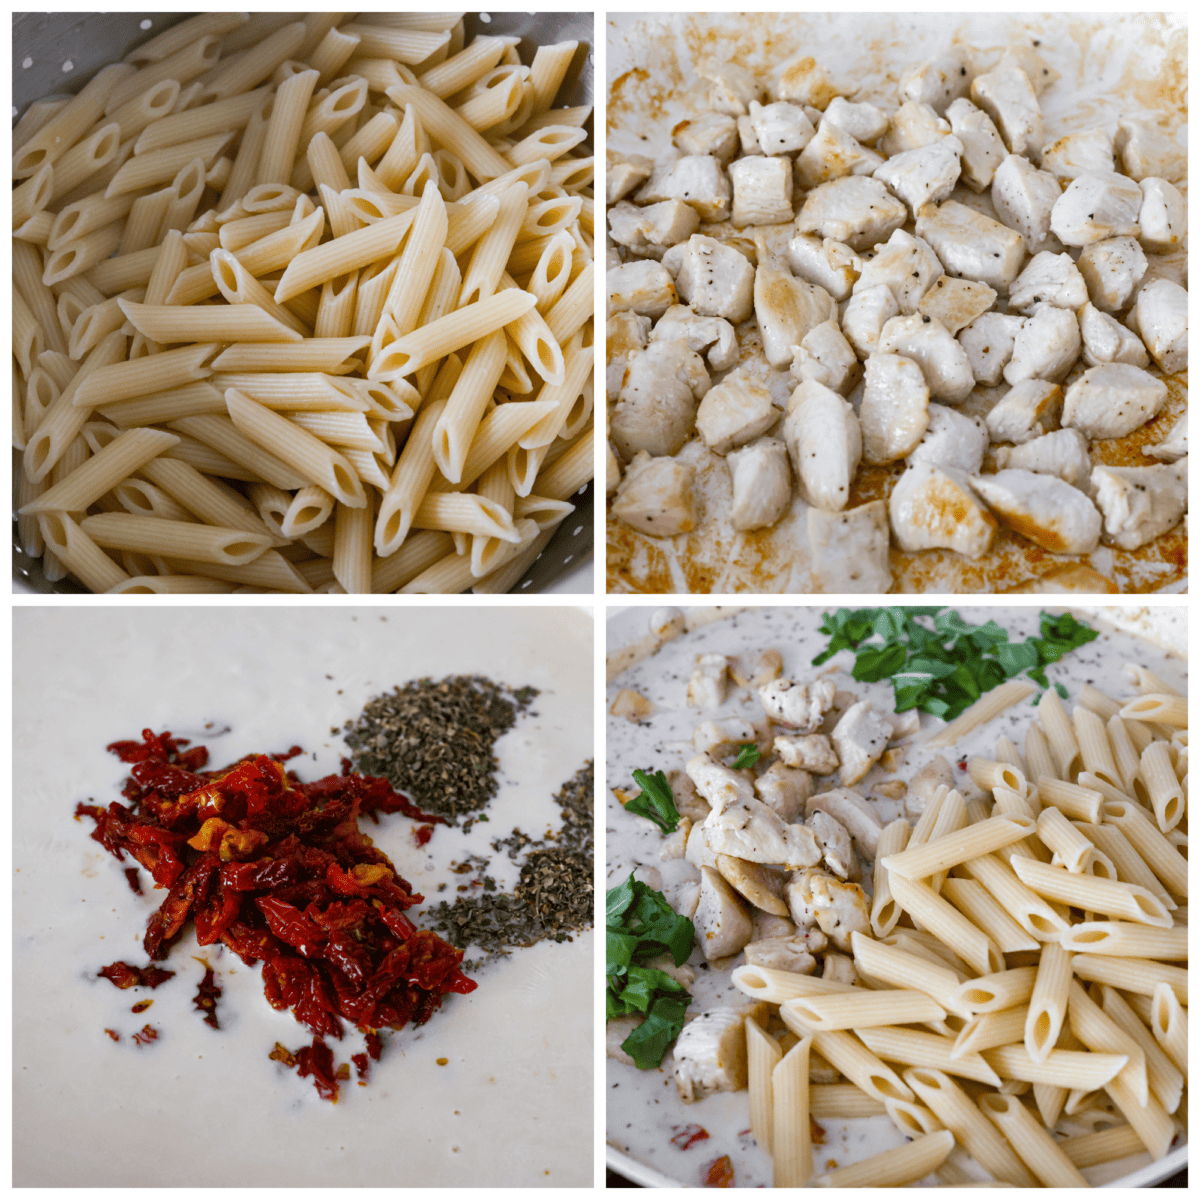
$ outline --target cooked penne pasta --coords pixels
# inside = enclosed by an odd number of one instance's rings
[[[1014,680],[1009,680],[988,692],[965,711],[925,743],[930,748],[951,745],[961,737],[1033,694],[1037,690],[1033,685]]]
[[[774,1067],[771,1073],[772,1122],[772,1144],[774,1148],[774,1183],[776,1187],[804,1187],[812,1176],[812,1150],[809,1117],[809,1063],[813,1037],[802,1037]]]
[[[1088,1187],[1088,1182],[1057,1143],[1017,1098],[988,1092],[979,1098],[979,1107],[1014,1149],[1024,1163],[1044,1187]]]

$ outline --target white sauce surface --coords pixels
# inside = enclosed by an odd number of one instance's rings
[[[363,825],[427,902],[409,912],[419,925],[424,907],[456,895],[449,862],[483,853],[499,886],[511,888],[518,868],[489,844],[518,827],[536,839],[561,823],[552,797],[593,754],[592,619],[576,608],[154,608],[123,607],[18,608],[14,613],[13,1184],[23,1186],[584,1186],[592,1181],[592,931],[566,943],[537,945],[475,973],[479,988],[468,996],[450,996],[427,1025],[391,1034],[365,1088],[344,1083],[337,1105],[320,1100],[311,1082],[267,1058],[276,1040],[294,1050],[312,1037],[289,1013],[275,1013],[264,999],[260,973],[220,947],[198,947],[190,930],[162,964],[178,974],[157,989],[118,990],[95,973],[116,959],[145,964],[141,941],[146,919],[164,896],[141,870],[143,897],[132,893],[119,864],[89,837],[93,822],[72,820],[75,803],[116,801],[127,768],[103,747],[149,727],[208,744],[213,768],[247,754],[302,746],[309,754],[288,764],[306,781],[340,770],[341,728],[370,698],[417,677],[479,673],[503,684],[541,689],[526,716],[497,743],[500,793],[470,833],[438,825],[428,846],[417,849],[403,815]],[[220,1031],[207,1027],[191,1003],[204,969],[191,955],[203,955],[218,971]],[[339,1063],[363,1049],[362,1037],[350,1025],[342,1042],[328,1041]],[[138,1047],[130,1036],[148,1022],[160,1030],[157,1042]],[[155,1003],[140,1016],[129,1009],[146,996]]]
[[[773,646],[783,654],[783,676],[803,680],[832,671],[839,691],[852,691],[886,714],[895,710],[891,683],[859,683],[850,677],[854,656],[847,650],[817,669],[810,662],[829,645],[819,627],[827,607],[762,607],[749,608],[680,637],[608,683],[606,710],[620,688],[632,688],[652,702],[655,711],[640,725],[609,715],[606,720],[606,785],[638,790],[631,772],[682,769],[692,753],[691,735],[699,721],[737,715],[753,723],[764,715],[757,694],[729,683],[726,702],[718,709],[701,712],[686,705],[686,687],[697,655],[709,653],[737,656],[750,668],[760,650]],[[644,1071],[609,1059],[606,1065],[608,1145],[626,1153],[616,1165],[635,1176],[645,1167],[687,1187],[703,1186],[706,1165],[726,1153],[734,1165],[737,1187],[772,1186],[771,1160],[749,1134],[748,1092],[715,1094],[689,1106],[678,1100],[671,1054],[660,1069]],[[1095,614],[1082,615],[1102,635],[1046,669],[1048,679],[1068,687],[1067,712],[1074,707],[1080,686],[1087,682],[1117,698],[1136,695],[1119,668],[1125,661],[1138,661],[1186,691],[1187,663],[1158,646],[1105,625]],[[651,822],[626,814],[610,790],[606,792],[606,889],[626,880],[631,871],[672,900],[679,885],[697,875],[686,861],[660,862],[661,835]],[[943,723],[922,713],[922,729],[896,776],[906,780],[940,752],[953,764],[975,755],[992,758],[997,737],[1008,736],[1019,748],[1037,710],[1026,700],[945,750],[925,749],[919,743]],[[904,1144],[905,1139],[886,1116],[854,1120],[821,1119],[828,1141],[814,1150],[814,1175],[834,1164],[842,1166]],[[747,1004],[750,1000],[731,984],[728,970],[709,969],[697,948],[688,962],[697,972],[690,1012]],[[997,620],[1015,641],[1038,635],[1039,608],[955,607],[971,625]],[[645,637],[652,607],[628,608],[608,620],[608,655]],[[1143,608],[1144,626],[1165,644],[1186,647],[1186,627],[1174,619],[1155,620],[1155,609]],[[879,800],[872,787],[890,777],[877,766],[853,789],[874,801],[884,823],[902,814],[900,801]],[[1148,1153],[1083,1171],[1093,1184],[1111,1181],[1151,1162]],[[684,1151],[669,1140],[689,1125],[700,1125],[710,1136]],[[979,794],[964,769],[955,769],[956,786],[966,798]],[[864,870],[864,888],[870,890],[869,871]],[[745,963],[740,954],[729,967]]]

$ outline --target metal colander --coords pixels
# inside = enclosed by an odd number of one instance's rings
[[[194,13],[13,13],[13,120],[17,119],[32,101],[57,93],[76,92],[104,65],[121,59],[129,50]],[[478,34],[503,34],[522,38],[519,49],[523,61],[531,62],[536,46],[575,38],[582,44],[557,100],[570,105],[593,104],[594,28],[592,13],[517,13],[469,14],[464,18],[468,40]],[[593,558],[594,490],[591,482],[572,499],[576,507],[512,591],[519,594],[553,590],[565,593],[593,593],[592,572],[587,568]],[[51,582],[45,578],[40,560],[31,558],[22,550],[13,520],[14,590],[44,593],[80,593],[85,590],[71,580]],[[587,126],[590,146],[594,131],[590,118]]]

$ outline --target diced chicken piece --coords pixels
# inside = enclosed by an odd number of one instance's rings
[[[817,924],[834,946],[846,951],[851,950],[851,937],[854,932],[870,933],[869,910],[864,893],[857,884],[841,882],[827,875],[811,878],[810,888]]]
[[[747,1064],[744,1016],[738,1009],[715,1009],[701,1014],[685,1024],[676,1041],[673,1053],[674,1075],[678,1094],[684,1103],[690,1104],[721,1091],[736,1092],[747,1087]]]
[[[649,340],[682,339],[696,354],[703,354],[706,349],[709,366],[714,371],[726,370],[737,362],[739,351],[737,336],[732,324],[722,318],[699,315],[686,306],[676,305],[669,309],[654,326]]]
[[[823,716],[834,704],[836,688],[830,679],[817,679],[805,684],[780,677],[759,688],[759,695],[767,716],[777,723],[796,729],[801,734],[811,733],[819,727]]]
[[[869,356],[866,362],[864,391],[859,411],[864,461],[875,465],[893,462],[911,453],[920,442],[928,427],[929,387],[919,365],[909,358],[888,352],[879,352]]]
[[[994,120],[1006,146],[1014,154],[1025,155],[1039,162],[1044,140],[1041,111],[1036,92],[1027,73],[1011,62],[974,78],[970,89],[971,99]]]
[[[1173,463],[1188,455],[1187,434],[1188,417],[1185,411],[1175,422],[1162,442],[1143,448],[1143,453],[1164,462]]]
[[[1143,198],[1141,188],[1129,178],[1112,172],[1093,172],[1079,176],[1071,182],[1054,205],[1051,215],[1051,229],[1065,245],[1081,247],[1113,237],[1137,236],[1139,232],[1138,218]]]
[[[717,654],[705,654],[697,656],[687,688],[687,702],[689,706],[704,709],[717,708],[724,702],[726,689],[727,671],[727,660],[725,656]],[[712,747],[705,745],[703,749],[708,750]]]
[[[751,117],[747,115],[738,115],[736,119],[741,152],[743,156],[759,155],[763,152],[758,142]]]
[[[1188,359],[1187,334],[1187,291],[1179,285],[1167,279],[1156,279],[1146,284],[1139,292],[1129,318],[1129,325],[1138,332],[1154,360],[1165,373],[1172,374],[1186,370]]]
[[[816,909],[812,892],[812,884],[817,878],[832,879],[826,872],[816,867],[810,867],[792,878],[785,887],[785,896],[791,917],[799,931],[806,931],[815,927],[817,922]]]
[[[901,314],[911,314],[917,311],[920,300],[942,273],[942,265],[928,243],[901,230],[895,230],[887,243],[876,246],[874,256],[864,260],[854,290],[861,291],[883,284],[888,285],[896,300]]]
[[[621,466],[610,441],[606,441],[606,495],[612,496],[619,486],[621,477]]]
[[[876,847],[884,825],[874,807],[856,792],[847,787],[835,787],[829,791],[810,796],[804,806],[805,815],[811,817],[814,812],[826,812],[844,825],[854,842],[854,848],[869,862],[874,862]]]
[[[674,832],[665,838],[659,848],[659,861],[677,861],[684,858],[692,824],[689,818],[681,816]]]
[[[641,449],[655,455],[674,455],[682,448],[694,425],[697,400],[705,396],[709,386],[709,377],[702,360],[682,340],[672,339],[651,343],[629,361],[625,380],[611,422],[611,435],[615,448],[627,462]]]
[[[958,334],[958,340],[967,353],[976,382],[995,387],[1002,377],[1003,369],[1011,359],[1016,335],[1023,323],[1023,317],[989,312],[980,316]]]
[[[997,64],[997,69],[1017,67],[1024,71],[1030,82],[1036,95],[1040,96],[1062,77],[1058,71],[1050,67],[1045,58],[1032,45],[1014,45],[1005,50]]]
[[[1020,232],[1030,253],[1061,249],[1061,243],[1051,231],[1051,219],[1055,205],[1063,193],[1061,184],[1053,174],[1038,169],[1023,156],[1012,153],[996,169],[991,194],[994,208],[1001,221]]]
[[[717,869],[726,882],[753,907],[779,917],[788,917],[788,908],[783,899],[784,876],[779,872],[762,864],[749,862],[720,853],[717,857]]]
[[[705,825],[701,822],[694,821],[686,841],[685,854],[685,860],[698,869],[706,867],[716,869],[717,856],[708,843]],[[690,918],[695,911],[694,907],[691,913],[686,914]]]
[[[956,46],[949,51],[939,55],[904,75],[899,83],[899,95],[906,100],[929,106],[937,113],[945,113],[952,104],[966,95],[970,87],[970,79],[966,58]]]
[[[764,437],[728,454],[726,460],[731,479],[732,499],[729,517],[732,528],[742,531],[768,527],[776,523],[787,510],[792,496],[791,473],[786,445],[778,438]]]
[[[651,176],[654,168],[653,160],[647,157],[637,156],[628,157],[609,151],[606,156],[606,202],[614,205]]]
[[[696,414],[696,428],[706,445],[717,454],[723,454],[764,434],[781,416],[768,391],[749,377],[734,373],[710,389],[702,401]]]
[[[841,765],[837,754],[826,734],[809,734],[805,735],[779,735],[774,738],[773,748],[787,768],[801,768],[806,772],[820,776],[832,774]]]
[[[826,117],[822,119],[816,133],[807,143],[795,161],[795,180],[804,189],[812,189],[826,182],[852,175],[871,175],[884,163],[882,156],[863,146],[851,135]]]
[[[617,694],[610,708],[610,714],[637,724],[653,712],[653,705],[648,699],[632,689],[620,689]]]
[[[681,636],[686,630],[686,621],[682,612],[679,608],[673,606],[655,609],[651,614],[648,626],[649,633],[660,645]]]
[[[617,268],[623,265],[624,261],[622,253],[607,235],[606,237],[605,266],[606,272]]]
[[[643,450],[637,454],[629,465],[618,489],[612,505],[612,514],[631,527],[651,536],[665,537],[691,531],[696,527],[695,467],[670,458],[652,457]]]
[[[893,728],[891,741],[894,743],[915,736],[920,730],[920,712],[916,709],[909,709],[902,713],[895,714],[889,718]]]
[[[764,105],[751,101],[749,117],[759,147],[763,155],[772,156],[794,154],[804,149],[815,135],[816,130],[802,108],[788,102],[778,102]]]
[[[1173,184],[1161,178],[1149,177],[1140,181],[1143,199],[1138,218],[1141,244],[1152,253],[1165,253],[1182,247],[1187,230],[1187,204],[1185,198]]]
[[[889,556],[889,536],[887,511],[883,501],[875,500],[835,514],[813,506],[808,510],[807,525],[810,549],[810,588],[817,594],[859,593],[885,593],[891,588],[892,578]]]
[[[1037,594],[1077,594],[1084,595],[1107,594],[1120,594],[1120,589],[1110,580],[1085,563],[1074,563],[1056,569],[1037,579],[1007,590],[1012,593]]]
[[[1078,319],[1075,313],[1067,309],[1043,305],[1026,319],[1015,339],[1013,355],[1003,374],[1006,381],[1014,385],[1024,379],[1033,378],[1061,381],[1079,356],[1082,343]]]
[[[699,315],[721,317],[735,324],[748,318],[753,309],[753,296],[755,268],[738,250],[700,234],[694,234],[687,243],[672,248],[664,255],[663,266],[673,271],[679,294]]]
[[[695,784],[684,770],[673,770],[666,773],[671,787],[676,807],[682,816],[686,816],[695,824],[702,823],[708,815],[711,806],[696,793]]]
[[[690,989],[695,982],[696,970],[687,965],[675,966],[672,955],[667,952],[650,959],[647,965],[664,973],[684,987]]]
[[[817,952],[818,945],[823,949],[827,942],[820,930],[798,931],[790,917],[782,918],[765,913],[760,910],[755,910],[751,917],[754,923],[754,941],[760,941],[773,938],[795,938],[812,953]]]
[[[651,261],[640,261],[622,265],[607,272],[608,305],[610,314],[628,310],[651,318],[661,316],[671,305],[677,303],[676,289],[668,272],[658,263]]]
[[[1168,397],[1166,384],[1140,368],[1125,363],[1109,363],[1087,369],[1066,391],[1062,419],[1062,424],[1079,430],[1090,438],[1107,438],[1122,437],[1143,425],[1157,415]]]
[[[852,986],[859,979],[854,960],[851,956],[829,952],[824,956],[822,978],[831,981]]]
[[[754,668],[748,683],[743,685],[757,689],[779,678],[782,672],[782,655],[777,649],[767,648],[759,652]]]
[[[996,299],[996,292],[984,283],[943,275],[937,278],[918,304],[917,311],[923,316],[929,316],[940,322],[953,335],[990,310]],[[974,375],[975,368],[972,362],[971,368]],[[969,352],[966,357],[971,361]]]
[[[1010,288],[1008,310],[1029,314],[1042,304],[1077,311],[1088,299],[1087,285],[1069,253],[1054,254],[1048,250],[1035,255],[1025,267]]]
[[[737,154],[739,142],[736,118],[730,114],[707,112],[696,118],[682,122],[673,131],[673,141],[685,156],[711,155],[725,165]]]
[[[1017,383],[993,407],[985,419],[992,441],[1021,444],[1042,436],[1055,427],[1063,399],[1062,391],[1059,385],[1041,379],[1027,379]]]
[[[909,782],[908,789],[904,798],[904,812],[907,817],[918,817],[924,810],[938,787],[952,788],[954,781],[951,765],[944,756],[938,755],[918,771]]]
[[[810,378],[845,396],[858,380],[860,369],[858,358],[836,322],[832,319],[811,328],[795,350],[791,368],[792,377],[798,382]]]
[[[1092,483],[1097,504],[1103,513],[1106,540],[1128,550],[1136,549],[1174,527],[1181,519],[1187,507],[1186,457],[1175,464],[1136,468],[1097,466],[1093,472]]]
[[[932,398],[958,403],[968,397],[975,386],[973,372],[965,351],[949,331],[938,321],[920,314],[892,318],[884,327],[879,338],[879,351],[896,353],[913,360],[922,370]]]
[[[831,100],[825,111],[825,118],[861,143],[873,143],[885,133],[889,125],[889,116],[884,110],[870,103],[852,103],[839,96]]]
[[[628,362],[647,345],[651,326],[651,319],[628,310],[610,313],[607,324],[607,348],[608,368],[606,378],[607,397],[611,400],[615,400],[624,384]]]
[[[904,224],[908,216],[906,206],[890,193],[883,183],[870,177],[853,175],[822,184],[809,193],[796,220],[796,232],[801,234],[814,232],[844,243],[856,250],[866,249],[886,240],[893,231]]]
[[[848,832],[838,821],[824,812],[817,811],[809,819],[807,824],[814,832],[825,863],[834,876],[842,880],[847,878],[853,867],[857,866]]]
[[[912,150],[931,145],[951,135],[951,125],[929,105],[909,99],[903,102],[898,110],[891,115],[889,127],[878,143],[880,151],[890,158]]]
[[[927,206],[917,215],[916,232],[932,246],[948,274],[985,283],[1002,295],[1006,295],[1010,284],[1016,278],[1025,256],[1025,241],[1020,233],[956,201],[948,200],[937,206]]]
[[[710,155],[686,155],[673,163],[667,162],[659,165],[650,179],[639,191],[636,198],[639,204],[648,204],[670,200],[680,200],[695,208],[702,220],[713,223],[726,220],[730,217],[732,193],[730,181],[720,160]]]
[[[1161,128],[1142,121],[1127,118],[1119,120],[1114,146],[1120,157],[1125,174],[1138,181],[1153,176],[1176,182],[1187,179],[1186,134],[1183,138],[1169,135]]]
[[[716,854],[725,853],[748,861],[782,865],[793,870],[812,865],[820,858],[812,833],[802,826],[785,824],[775,812],[755,796],[752,785],[741,774],[713,761],[707,754],[698,754],[688,761],[687,770],[701,795],[709,802],[712,810],[703,826],[709,848]]]
[[[780,74],[774,93],[777,98],[803,105],[810,105],[823,111],[838,93],[831,81],[828,70],[807,54],[786,64]]]
[[[999,469],[1017,469],[1056,476],[1081,491],[1088,491],[1092,466],[1088,448],[1088,440],[1078,429],[1064,428],[1033,439],[1012,448],[1002,447],[996,451],[996,463]]]
[[[947,467],[969,474],[978,473],[989,441],[988,431],[980,417],[969,416],[942,405],[930,404],[928,408],[928,425],[921,442],[907,457],[908,465],[926,464]]]
[[[763,351],[771,365],[777,368],[786,368],[791,364],[795,348],[813,328],[837,317],[837,309],[832,297],[821,287],[793,276],[785,265],[767,252],[764,245],[760,247],[759,262],[754,281],[754,310],[762,339]]]
[[[849,295],[862,268],[862,260],[847,246],[830,238],[822,238],[810,233],[793,238],[789,244],[788,261],[795,275],[822,287],[837,301],[843,300]]]
[[[1143,368],[1149,366],[1150,358],[1140,338],[1110,315],[1101,311],[1089,301],[1079,311],[1080,328],[1083,344],[1083,360],[1086,366],[1095,366],[1107,363],[1126,363]]]
[[[744,948],[747,964],[798,974],[811,975],[815,969],[817,960],[802,939],[779,937],[751,942]]]
[[[1132,237],[1120,237],[1093,243],[1082,250],[1076,263],[1087,284],[1091,301],[1100,310],[1112,313],[1120,311],[1127,307],[1148,267],[1148,261],[1137,240]]]
[[[1100,514],[1086,494],[1054,476],[1043,475],[1024,470],[1008,469],[993,475],[972,477],[971,485],[1005,525],[1052,553],[1087,554],[1097,547],[1101,528]]]
[[[1061,180],[1069,181],[1084,173],[1114,172],[1113,136],[1102,128],[1075,131],[1058,139],[1043,151],[1042,164],[1044,169]]]
[[[918,463],[909,467],[896,483],[889,498],[889,514],[895,542],[900,549],[908,552],[934,548],[950,549],[974,559],[981,557],[989,549],[997,527],[996,522],[971,491],[965,474],[953,468],[943,468],[930,463]]]
[[[698,907],[700,885],[699,880],[699,869],[697,866],[694,879],[686,879],[674,889],[674,894],[669,901],[674,910],[680,915],[692,920]],[[691,835],[694,839],[697,827],[693,825]],[[692,861],[689,852],[688,862]]]
[[[949,135],[930,144],[896,154],[876,169],[873,177],[882,181],[906,203],[914,217],[924,204],[940,202],[951,193],[960,173],[960,157],[964,148],[957,137]]]
[[[849,403],[835,392],[812,380],[805,380],[793,391],[784,425],[783,434],[804,502],[830,511],[839,511],[845,507],[849,497],[849,489],[861,458],[861,436],[858,419]]]
[[[864,359],[879,350],[879,339],[883,328],[891,319],[899,314],[899,307],[889,286],[882,284],[854,293],[850,298],[842,318],[842,331],[859,356]]]
[[[714,55],[704,55],[696,67],[697,75],[710,82],[709,107],[718,112],[736,116],[748,113],[751,101],[761,101],[766,93],[766,87],[758,81],[750,71],[736,63],[719,61]]]
[[[843,787],[848,787],[863,778],[883,753],[891,736],[892,730],[891,723],[875,711],[870,700],[862,700],[853,705],[842,717],[833,731],[832,740],[840,759],[840,782]]]
[[[1007,156],[1007,151],[991,117],[964,96],[953,101],[946,110],[946,116],[950,122],[952,131],[963,145],[960,180],[975,192],[982,192],[991,186],[997,168]]]
[[[681,201],[666,201],[656,204],[642,207],[623,201],[608,211],[609,233],[615,242],[628,247],[634,252],[652,257],[666,247],[687,240],[699,225],[699,217],[695,209]]]
[[[637,1016],[626,1016],[610,1019],[606,1022],[605,1031],[606,1057],[632,1067],[636,1065],[635,1060],[622,1048],[622,1044],[643,1023],[644,1017]]]
[[[766,225],[790,222],[793,216],[792,200],[793,184],[791,163],[785,158],[752,156],[732,162],[728,170],[733,190],[732,219],[734,226]]]
[[[805,770],[791,767],[782,762],[775,762],[755,780],[754,788],[759,799],[769,807],[788,825],[803,819],[804,803],[812,791],[811,775]]]

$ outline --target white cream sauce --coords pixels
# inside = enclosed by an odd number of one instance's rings
[[[163,964],[178,974],[156,990],[117,990],[95,972],[116,959],[142,964],[145,920],[163,898],[142,870],[143,897],[131,892],[119,864],[88,836],[93,823],[71,819],[76,802],[117,800],[126,768],[104,745],[165,729],[209,745],[213,768],[247,754],[302,745],[308,754],[289,763],[305,781],[340,770],[342,728],[370,698],[416,677],[474,674],[542,692],[498,746],[500,793],[471,832],[438,826],[426,848],[414,845],[411,820],[397,815],[365,828],[427,902],[409,912],[419,925],[424,907],[457,895],[449,863],[477,852],[493,860],[488,872],[509,889],[518,869],[489,845],[518,826],[536,839],[561,823],[553,796],[593,754],[593,620],[579,608],[349,607],[130,608],[17,608],[14,613],[13,1183],[17,1186],[584,1186],[592,1183],[593,933],[530,948],[476,972],[477,991],[450,997],[427,1025],[391,1034],[365,1088],[345,1083],[337,1106],[320,1100],[311,1082],[267,1058],[276,1040],[293,1050],[312,1038],[288,1013],[275,1013],[264,999],[260,971],[217,947],[199,948],[190,931]],[[204,957],[218,972],[220,1031],[205,1026],[191,1002],[204,969],[191,955]],[[339,1063],[364,1047],[350,1026],[342,1042],[329,1041]],[[148,1022],[160,1031],[158,1041],[139,1047],[130,1036]],[[140,1016],[129,1009],[146,996],[155,1002]]]
[[[701,713],[686,704],[687,685],[697,654],[737,655],[750,667],[759,651],[772,646],[782,652],[784,676],[802,680],[831,671],[839,691],[852,691],[887,714],[895,709],[891,683],[860,683],[852,679],[853,655],[847,650],[817,669],[810,663],[829,643],[819,631],[823,613],[833,606],[749,608],[663,644],[656,653],[609,681],[606,710],[622,687],[636,690],[655,706],[649,718],[639,725],[608,715],[606,722],[606,786],[636,789],[631,772],[681,769],[692,754],[691,734],[699,721],[733,715],[757,722],[763,713],[756,693],[730,685],[723,707]],[[737,1187],[772,1186],[771,1160],[749,1134],[748,1093],[720,1093],[688,1106],[678,1100],[669,1053],[661,1069],[644,1071],[609,1059],[606,1066],[608,1144],[626,1153],[625,1170],[651,1169],[684,1186],[702,1186],[706,1165],[727,1153],[734,1165]],[[1140,608],[1142,630],[1157,636],[1158,646],[1104,624],[1102,609],[1081,616],[1102,634],[1047,669],[1047,678],[1068,688],[1067,710],[1073,708],[1079,687],[1087,682],[1117,698],[1136,695],[1119,668],[1126,661],[1138,661],[1186,691],[1187,663],[1164,646],[1186,651],[1184,608]],[[606,794],[606,888],[626,880],[631,870],[672,899],[679,885],[697,876],[688,862],[660,862],[661,835],[651,822],[626,814],[610,790]],[[940,752],[954,764],[972,755],[992,757],[997,738],[1007,735],[1019,748],[1037,711],[1027,700],[945,750],[923,749],[920,742],[943,723],[923,713],[921,734],[913,740],[904,765],[891,777],[877,766],[854,790],[872,800],[884,823],[901,814],[901,802],[881,798],[871,790],[889,777],[908,779]],[[814,1172],[857,1161],[905,1143],[887,1116],[856,1120],[821,1119],[827,1144],[814,1148]],[[698,949],[688,962],[697,972],[690,1011],[747,1004],[749,999],[730,984],[729,971],[710,969]],[[973,625],[995,619],[1015,641],[1038,635],[1040,608],[954,607]],[[625,608],[608,621],[607,651],[610,656],[645,637],[652,606]],[[1148,1154],[1084,1171],[1093,1184],[1105,1183],[1150,1162]],[[685,1151],[669,1140],[686,1126],[699,1124],[710,1136]],[[966,798],[979,793],[964,769],[955,768],[956,785]],[[864,871],[864,887],[869,891],[869,871]],[[745,963],[740,954],[729,966]]]

